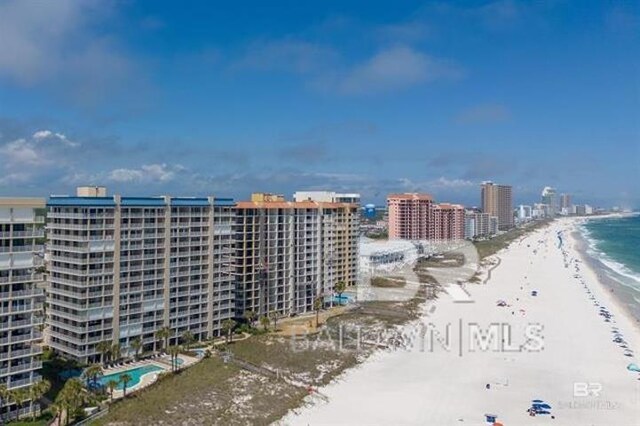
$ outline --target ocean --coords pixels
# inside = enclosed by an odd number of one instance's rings
[[[628,309],[635,318],[640,322],[640,215],[623,215],[612,217],[591,219],[584,222],[581,226],[586,243],[586,252],[592,262],[599,270],[607,284],[612,287],[617,297]]]

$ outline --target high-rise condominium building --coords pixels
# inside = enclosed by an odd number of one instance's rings
[[[358,204],[308,200],[295,202],[285,201],[283,196],[256,192],[248,202],[238,202],[236,207],[237,215],[236,230],[237,240],[234,266],[236,272],[238,313],[252,311],[259,315],[274,313],[288,315],[313,311],[313,301],[318,297],[330,295],[337,283],[342,281],[348,286],[356,284],[357,278],[358,241]]]
[[[555,188],[547,186],[543,190],[541,196],[541,203],[548,205],[549,213],[548,211],[549,216],[553,217],[560,212],[560,204],[557,192]]]
[[[478,238],[486,238],[498,232],[497,225],[498,218],[495,216],[491,216],[487,213],[477,212],[479,211],[468,210],[465,214],[465,238],[471,239]],[[495,225],[493,224],[495,220]]]
[[[481,199],[482,211],[492,216],[498,216],[498,226],[500,230],[506,230],[512,228],[514,224],[513,204],[512,187],[507,185],[499,185],[489,181],[481,183]]]
[[[438,240],[451,240],[464,239],[465,214],[463,205],[441,203],[433,206],[433,219],[435,224],[434,229],[435,233],[433,239]]]
[[[77,196],[51,196],[48,202],[48,251],[50,258],[50,271],[47,297],[50,346],[58,352],[83,362],[94,362],[100,359],[99,342],[118,344],[123,355],[133,355],[132,341],[142,341],[143,351],[156,349],[162,342],[155,335],[161,327],[169,327],[171,332],[170,343],[175,341],[188,329],[197,340],[220,334],[221,323],[235,315],[234,286],[231,271],[233,240],[234,203],[231,199],[201,198],[107,196],[104,189],[80,188]]]
[[[443,203],[444,204],[435,204],[430,194],[406,193],[402,194],[390,194],[387,198],[389,221],[389,239],[433,240],[464,239],[464,207],[460,205]]]
[[[403,194],[391,194],[387,197],[388,213],[388,231],[390,239],[400,239],[423,240],[432,238],[435,234],[435,224],[432,218],[433,205],[434,201],[430,194],[406,193]]]
[[[44,199],[8,199],[0,199],[0,385],[4,385],[9,390],[28,387],[42,379],[38,372],[41,367],[41,328],[43,324],[43,280],[44,251],[42,243],[44,236]],[[36,409],[36,404],[30,403],[22,404],[23,408],[18,413],[18,408],[14,401],[9,401],[3,397],[0,419],[7,419],[25,415]]]

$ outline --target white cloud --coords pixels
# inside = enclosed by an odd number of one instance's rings
[[[107,176],[109,180],[122,183],[128,182],[137,183],[166,183],[174,179],[178,173],[182,172],[186,169],[180,165],[171,166],[164,164],[155,164],[143,165],[139,168],[134,169],[128,168],[120,168],[110,171]]]
[[[285,39],[281,40],[263,40],[252,43],[247,49],[243,57],[232,65],[232,68],[243,69],[252,69],[268,71],[282,71],[303,74],[317,72],[319,68],[323,69],[336,60],[337,54],[332,48],[315,43],[292,39]]]
[[[105,96],[114,96],[134,75],[133,60],[125,53],[115,34],[109,34],[104,23],[114,15],[115,2],[62,0],[38,2],[15,0],[0,1],[0,77],[26,87],[43,86],[64,97],[86,105],[98,102]]]
[[[22,138],[14,140],[0,146],[0,153],[5,161],[5,168],[10,169],[19,169],[25,166],[41,166],[55,163],[57,162],[61,164],[65,163],[65,152],[70,148],[79,147],[78,143],[68,140],[65,135],[47,130],[41,130],[34,133],[30,139]]]
[[[398,181],[401,187],[408,191],[426,191],[426,192],[442,190],[462,190],[478,186],[477,183],[469,180],[456,178],[452,179],[442,176],[438,178],[422,182],[418,181],[414,181],[408,178],[400,178]]]
[[[36,141],[40,141],[52,138],[55,139],[65,145],[71,147],[78,147],[80,144],[72,141],[67,138],[64,134],[60,133],[55,133],[49,130],[41,130],[34,133],[32,137]]]
[[[432,182],[432,186],[442,188],[462,188],[473,187],[477,186],[477,183],[464,179],[449,179],[444,177],[440,177]]]
[[[385,92],[404,89],[419,84],[440,79],[459,78],[462,74],[461,70],[446,61],[432,57],[410,47],[404,46],[396,46],[381,50],[363,63],[355,66],[338,77],[333,83],[337,91],[344,94],[361,94]]]

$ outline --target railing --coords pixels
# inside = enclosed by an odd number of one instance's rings
[[[0,360],[4,360],[21,357],[34,355],[38,355],[42,353],[42,349],[38,346],[33,346],[32,348],[26,349],[15,350],[2,352],[0,354]]]
[[[11,247],[4,246],[0,247],[0,253],[13,253],[34,252],[40,252],[44,250],[44,246],[40,245],[27,245],[17,246],[15,245]]]
[[[75,425],[72,426],[86,426],[91,424],[96,420],[108,414],[109,410],[109,406],[107,404],[105,407],[85,418],[73,424]]]
[[[0,232],[0,238],[35,238],[44,237],[44,229],[35,229],[31,230],[22,231],[4,232]]]
[[[23,371],[36,370],[42,368],[42,361],[34,361],[32,362],[22,363],[4,368],[0,368],[0,375],[13,374],[18,373]]]
[[[21,312],[25,312],[33,310],[39,310],[43,309],[43,304],[27,304],[25,305],[20,305],[8,306],[0,307],[0,314],[17,313]]]

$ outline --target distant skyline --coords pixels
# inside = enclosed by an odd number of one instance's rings
[[[538,202],[544,185],[572,195],[575,203],[640,208],[640,2],[627,1],[569,1],[361,2],[331,0],[320,2],[235,2],[231,3],[148,1],[0,1],[0,196],[71,194],[78,184],[106,185],[111,193],[194,195],[214,194],[244,199],[254,190],[291,194],[295,191],[319,189],[361,193],[363,202],[381,204],[390,192],[429,192],[439,201],[479,205],[480,181],[489,180],[514,186],[514,204]]]

